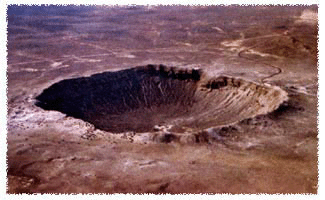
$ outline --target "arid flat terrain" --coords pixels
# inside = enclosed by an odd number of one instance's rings
[[[8,131],[7,135],[8,193],[194,193],[269,193],[317,194],[318,190],[318,146],[317,111],[318,73],[317,68],[318,6],[312,6],[13,6],[8,6],[8,38],[7,97],[8,101],[7,122]]]

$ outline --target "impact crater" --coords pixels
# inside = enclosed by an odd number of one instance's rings
[[[105,72],[86,77],[63,80],[49,87],[36,97],[36,105],[46,110],[55,110],[91,123],[97,128],[103,130],[114,133],[118,133],[130,131],[139,132],[147,132],[154,131],[156,126],[167,126],[177,133],[196,131],[214,127],[228,126],[242,120],[271,112],[278,108],[281,103],[288,100],[287,93],[277,86],[263,85],[238,78],[221,75],[213,78],[205,70],[173,67],[169,67],[162,65],[147,65],[114,72]]]

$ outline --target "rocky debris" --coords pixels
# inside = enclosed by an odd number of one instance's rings
[[[172,125],[155,125],[153,129],[155,131],[159,131],[166,132],[170,131],[170,130],[172,127]]]
[[[13,193],[17,194],[22,193],[31,193],[30,188],[37,184],[40,181],[36,179],[31,177],[23,176],[8,175],[8,185],[7,192],[12,194]]]
[[[240,122],[241,124],[257,126],[268,127],[272,125],[272,121],[269,117],[261,115],[262,116],[257,116],[253,118],[245,119]]]

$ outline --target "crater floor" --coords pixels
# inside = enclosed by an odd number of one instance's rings
[[[317,121],[317,33],[317,6],[306,6],[140,6],[113,7],[89,6],[8,6],[8,90],[7,133],[8,193],[240,193],[317,193],[318,178],[317,151],[318,140]]]

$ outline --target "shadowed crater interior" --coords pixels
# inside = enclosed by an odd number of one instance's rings
[[[270,112],[277,108],[284,101],[288,99],[285,92],[277,87],[261,85],[240,79],[225,76],[211,77],[204,71],[197,69],[190,69],[152,65],[113,72],[106,72],[86,77],[64,80],[54,84],[45,90],[37,97],[36,105],[46,110],[56,110],[73,117],[82,119],[91,123],[97,128],[114,133],[129,131],[143,132],[152,131],[155,125],[171,125],[175,131],[182,132],[232,124],[243,119]]]

